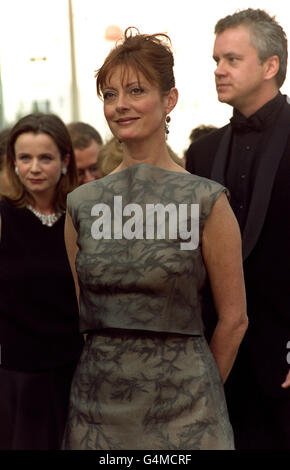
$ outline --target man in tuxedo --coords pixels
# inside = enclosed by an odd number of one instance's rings
[[[221,19],[216,25],[213,56],[216,63],[215,77],[218,100],[233,106],[233,115],[229,124],[192,144],[186,153],[187,171],[218,181],[230,190],[230,202],[239,223],[242,235],[244,267],[248,307],[249,327],[225,387],[230,417],[234,431],[237,449],[290,449],[290,380],[289,363],[290,331],[290,101],[278,91],[285,80],[287,65],[287,38],[281,26],[263,10],[247,9]],[[204,317],[208,333],[212,325],[210,312],[214,310],[209,294],[204,309]]]

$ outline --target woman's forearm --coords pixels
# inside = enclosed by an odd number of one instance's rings
[[[225,382],[232,368],[241,342],[247,329],[248,323],[246,316],[241,316],[241,319],[238,324],[220,320],[218,322],[213,334],[210,344],[210,348],[218,366],[223,384]]]

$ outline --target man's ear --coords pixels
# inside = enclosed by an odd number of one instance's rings
[[[279,57],[276,55],[269,57],[263,64],[265,72],[265,78],[266,80],[270,80],[276,76],[279,70],[280,64]]]

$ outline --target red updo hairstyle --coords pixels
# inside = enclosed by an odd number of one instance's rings
[[[102,91],[104,87],[115,67],[120,66],[124,67],[124,74],[130,67],[136,72],[137,76],[142,73],[149,82],[157,86],[162,94],[167,94],[173,86],[175,88],[175,80],[173,72],[174,60],[170,47],[166,42],[171,44],[169,36],[162,33],[150,35],[140,34],[137,28],[129,27],[124,31],[124,38],[121,43],[117,44],[111,51],[105,60],[102,66],[96,73],[97,83],[96,82],[98,96],[102,98]],[[137,32],[133,35],[134,28]]]

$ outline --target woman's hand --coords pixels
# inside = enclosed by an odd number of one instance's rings
[[[287,389],[285,388],[289,388],[290,386],[290,369],[289,371],[284,382],[282,383],[281,387]]]

